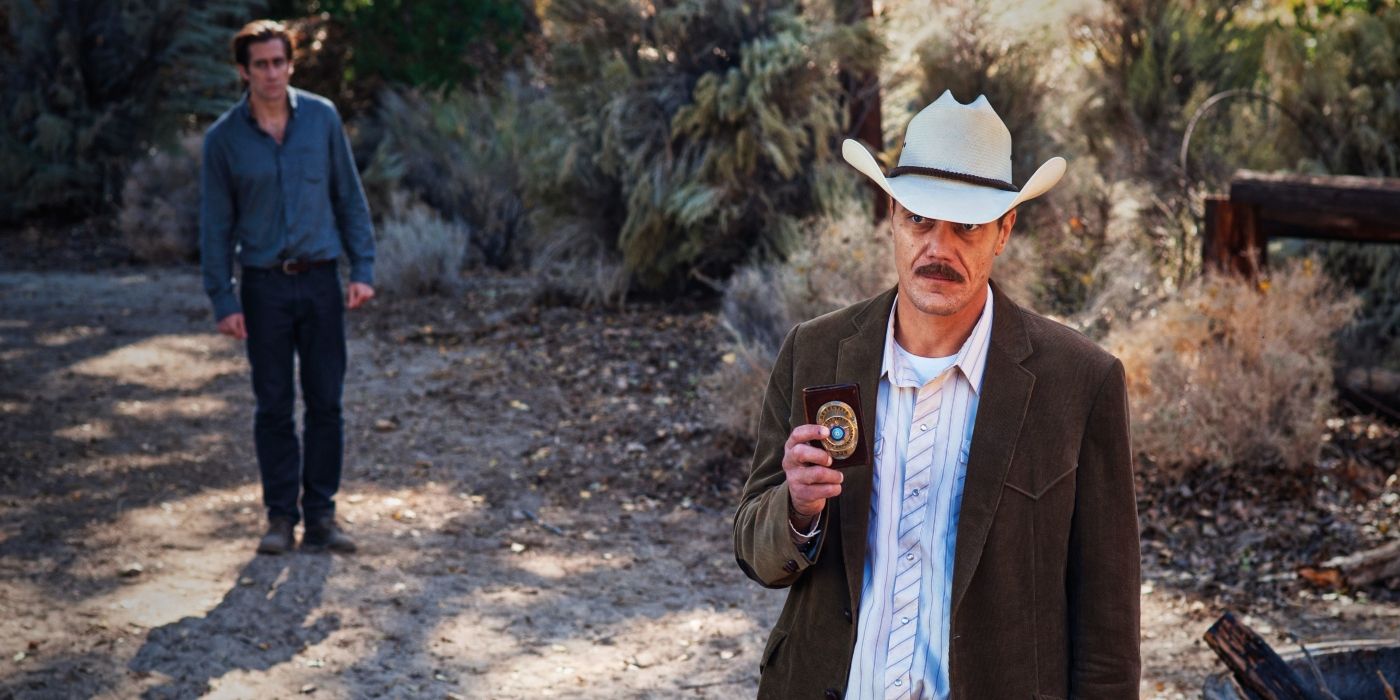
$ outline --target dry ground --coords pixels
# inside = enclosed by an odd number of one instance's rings
[[[703,309],[675,313],[641,305],[617,313],[535,308],[520,280],[483,276],[459,299],[396,303],[385,298],[352,318],[347,404],[348,461],[339,511],[363,545],[351,558],[305,553],[269,558],[251,554],[263,521],[251,445],[251,396],[241,347],[214,333],[197,276],[186,270],[139,269],[100,273],[0,272],[0,697],[540,697],[745,697],[755,692],[758,655],[783,598],[746,580],[733,563],[729,535],[738,460],[706,430],[695,382],[720,360],[716,319]],[[1373,599],[1311,594],[1294,583],[1277,583],[1257,605],[1228,585],[1202,585],[1202,578],[1231,579],[1163,556],[1167,535],[1144,549],[1144,697],[1194,697],[1214,662],[1197,639],[1226,604],[1279,644],[1288,630],[1309,641],[1397,635],[1400,607],[1393,595]]]

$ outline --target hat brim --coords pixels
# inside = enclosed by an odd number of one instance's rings
[[[888,179],[875,157],[860,142],[846,138],[842,147],[843,158],[908,210],[921,216],[959,223],[980,224],[995,220],[1017,205],[1041,195],[1058,183],[1066,169],[1066,159],[1056,156],[1043,163],[1019,191],[1005,191],[989,187],[931,176],[908,174]]]

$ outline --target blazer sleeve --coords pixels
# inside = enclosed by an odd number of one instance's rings
[[[789,497],[782,465],[785,444],[793,426],[790,421],[793,384],[793,355],[798,330],[796,326],[784,340],[770,376],[759,419],[758,436],[749,477],[744,487],[734,523],[734,538],[736,558],[741,569],[752,579],[770,589],[790,586],[817,560],[825,540],[830,508],[825,508],[820,515],[822,534],[808,546],[811,556],[804,554],[793,540],[789,522]]]
[[[1071,665],[1071,698],[1138,698],[1140,671],[1139,628],[1140,606],[1140,556],[1126,381],[1122,363],[1115,360],[1101,383],[1082,437],[1075,509],[1070,537],[1067,580]]]

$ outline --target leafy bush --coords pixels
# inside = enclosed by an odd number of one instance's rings
[[[500,96],[461,92],[448,94],[390,90],[381,94],[377,109],[359,133],[361,149],[371,151],[370,164],[365,173],[366,185],[380,207],[385,206],[384,194],[401,190],[412,193],[447,219],[462,222],[474,232],[470,242],[486,263],[500,268],[521,260],[518,246],[528,222],[521,194],[519,159],[524,147],[517,139],[530,121],[520,118],[528,99],[522,91],[508,91]]]
[[[1258,81],[1265,36],[1264,29],[1241,18],[1245,3],[1234,0],[1109,0],[1104,16],[1080,22],[1077,37],[1096,60],[1090,64],[1091,98],[1081,115],[1083,128],[1096,157],[1105,164],[1114,164],[1113,173],[1138,170],[1154,176],[1176,176],[1174,169],[1182,135],[1193,109],[1213,93],[1234,88],[1252,88]]]
[[[467,260],[470,230],[466,225],[444,219],[431,209],[417,202],[410,203],[406,195],[395,197],[394,212],[376,227],[376,284],[387,293],[402,296],[413,296],[437,293],[451,293],[459,287],[462,279],[462,269]]]
[[[1269,108],[1246,102],[1229,105],[1206,122],[1211,137],[1196,134],[1191,151],[1198,165],[1189,175],[1179,171],[1181,142],[1191,115],[1212,95],[1231,89],[1252,90],[1260,84],[1263,49],[1269,26],[1252,20],[1246,15],[1247,3],[1231,0],[1109,0],[1102,13],[1076,22],[1076,50],[1087,59],[1079,95],[1072,124],[1075,138],[1111,187],[1123,182],[1147,194],[1133,217],[1138,224],[1134,246],[1144,251],[1156,269],[1146,285],[1170,291],[1200,270],[1200,200],[1188,190],[1206,160],[1215,165],[1205,171],[1218,174],[1234,168],[1279,165],[1268,147],[1271,130],[1257,126]]]
[[[797,2],[746,3],[739,0],[681,0],[654,4],[631,0],[557,0],[547,6],[552,45],[550,76],[562,123],[548,152],[554,155],[549,175],[535,178],[533,200],[546,210],[544,218],[567,223],[562,227],[604,236],[599,247],[617,250],[628,274],[646,288],[675,290],[698,278],[722,279],[752,252],[782,252],[802,219],[823,211],[831,182],[816,165],[830,158],[841,131],[841,90],[836,69],[869,67],[882,51],[866,26],[832,26],[800,14]]]
[[[1378,7],[1373,14],[1340,10],[1314,17],[1299,5],[1297,30],[1277,34],[1269,47],[1271,81],[1276,96],[1301,123],[1297,146],[1312,156],[1299,164],[1304,171],[1400,178],[1400,73],[1400,6]],[[1393,246],[1329,243],[1312,246],[1328,273],[1358,290],[1364,303],[1354,323],[1344,331],[1344,353],[1349,363],[1400,368],[1400,255]]]
[[[129,162],[147,152],[151,145],[178,134],[181,121],[196,115],[218,115],[236,89],[236,73],[226,65],[227,43],[250,4],[239,0],[213,0],[195,5],[168,0],[155,2],[72,0],[59,2],[13,1],[0,17],[11,40],[0,45],[0,191],[0,221],[14,221],[40,212],[68,216],[92,213],[117,200]]]
[[[1013,181],[1021,184],[1049,157],[1059,152],[1048,130],[1047,108],[1052,92],[1045,69],[1050,49],[1036,38],[1008,35],[993,24],[994,18],[988,5],[978,2],[952,3],[949,19],[918,49],[920,73],[918,108],[935,101],[945,90],[951,90],[960,102],[967,103],[984,94],[1011,133],[1013,145]]]
[[[1186,286],[1177,297],[1160,306],[1153,315],[1113,331],[1104,344],[1123,360],[1129,380],[1135,447],[1166,473],[1181,473],[1204,462],[1251,467],[1281,465],[1290,469],[1307,468],[1318,454],[1325,421],[1332,411],[1334,334],[1346,324],[1357,307],[1357,300],[1337,287],[1310,258],[1283,266],[1256,286],[1243,279],[1210,273]]]
[[[1311,249],[1318,252],[1324,270],[1348,288],[1356,290],[1362,301],[1362,306],[1355,319],[1341,333],[1341,356],[1345,365],[1351,367],[1385,367],[1400,371],[1400,250],[1394,244],[1365,244],[1328,242],[1314,244]]]
[[[1400,7],[1391,6],[1370,15],[1355,10],[1304,25],[1294,31],[1277,33],[1269,43],[1270,77],[1277,98],[1300,120],[1310,158],[1303,168],[1338,174],[1400,177],[1400,102],[1395,96],[1400,93]]]
[[[158,263],[192,262],[198,259],[199,175],[202,138],[199,134],[186,134],[181,139],[178,150],[156,150],[132,166],[123,191],[121,205],[117,215],[117,227],[121,234],[123,243],[139,261]]]
[[[387,84],[449,90],[497,74],[512,65],[527,46],[529,35],[538,29],[531,3],[520,0],[474,0],[464,3],[459,0],[378,0],[276,0],[268,7],[272,16],[293,19],[324,13],[339,27],[343,27],[346,46],[353,48],[344,82],[362,94],[371,94]]]

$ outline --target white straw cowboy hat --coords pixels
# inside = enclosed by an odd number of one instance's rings
[[[1066,170],[1065,158],[1050,157],[1019,190],[1012,184],[1011,135],[984,95],[967,106],[960,103],[947,91],[916,115],[908,126],[898,166],[885,173],[874,156],[863,145],[849,138],[843,142],[843,158],[911,212],[932,219],[969,224],[981,224],[995,220],[1014,207],[1046,192],[1058,182]]]

